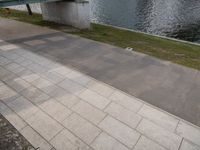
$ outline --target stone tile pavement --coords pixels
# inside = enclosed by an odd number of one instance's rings
[[[54,61],[41,56],[37,53],[31,52],[3,40],[0,44],[0,113],[36,148],[40,147],[40,150],[133,150],[200,150],[200,128],[186,121],[159,109],[135,97],[129,95],[116,88],[110,86],[80,72],[71,67],[65,66]],[[31,41],[27,44],[43,44],[39,41]],[[55,37],[49,40],[58,41],[63,39],[60,37]]]

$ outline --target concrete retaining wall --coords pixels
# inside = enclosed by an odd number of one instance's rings
[[[58,23],[70,25],[80,29],[85,29],[90,28],[90,9],[89,2],[87,1],[68,2],[64,1],[66,2],[53,2],[45,3],[41,4],[41,6],[43,18],[45,20],[56,22]]]

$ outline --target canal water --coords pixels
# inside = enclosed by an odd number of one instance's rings
[[[193,42],[200,43],[200,0],[90,0],[91,4],[91,18],[93,22],[107,24],[121,27],[140,31],[152,34],[170,37],[174,38]]]

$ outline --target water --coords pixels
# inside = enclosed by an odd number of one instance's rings
[[[179,39],[193,42],[200,43],[200,0],[91,0],[91,7],[92,21],[97,23],[101,23],[137,30],[152,34],[160,35]]]

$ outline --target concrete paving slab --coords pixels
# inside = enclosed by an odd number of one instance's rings
[[[186,140],[183,140],[182,144],[180,148],[180,150],[200,150],[200,147],[199,147],[196,145]]]
[[[164,147],[170,150],[176,150],[178,149],[180,144],[182,140],[182,138],[173,133],[170,132],[156,125],[145,119],[144,118],[137,128],[137,130],[141,133],[157,142]]]
[[[134,128],[138,125],[142,118],[140,117],[142,116],[137,115],[133,112],[129,111],[120,105],[119,105],[115,103],[111,103],[105,110],[105,112],[106,112],[110,115],[114,117],[127,125],[132,128]]]
[[[77,137],[75,136],[67,130],[65,129],[63,130],[51,140],[51,144],[58,150],[93,150],[83,142]]]
[[[92,105],[100,109],[104,109],[110,102],[110,100],[105,98],[102,96],[88,89],[86,89],[86,90],[82,92],[79,96],[79,97]]]
[[[8,104],[9,107],[16,112],[19,116],[25,120],[29,119],[31,116],[37,112],[38,112],[39,109],[26,99],[24,97],[20,97],[15,100],[9,103]]]
[[[103,132],[95,139],[95,140],[92,144],[91,146],[96,150],[128,150],[128,148],[127,148],[122,144],[120,143],[116,140],[107,134]]]
[[[20,131],[23,136],[29,141],[30,141],[35,148],[39,148],[43,150],[51,150],[52,146],[46,141],[34,130],[29,126],[26,126],[25,128]]]
[[[147,138],[143,136],[142,136],[135,147],[134,150],[148,150],[146,149],[151,150],[167,150],[165,148],[161,146]]]
[[[72,111],[73,110],[77,113],[84,118],[85,118],[95,124],[99,124],[98,123],[103,120],[106,115],[105,113],[100,110],[99,110],[91,105],[90,105],[87,103],[83,101],[80,101],[79,103],[72,107]]]
[[[27,121],[31,127],[35,130],[48,141],[49,141],[60,132],[63,128],[60,124],[43,112],[41,111],[39,111],[37,112],[29,118],[28,117]]]
[[[88,121],[77,115],[78,114],[73,113],[70,117],[63,121],[63,125],[68,129],[74,133],[74,134],[80,138],[85,142],[88,144],[90,144],[99,134],[100,132],[101,134],[101,130],[97,127],[92,124]]]
[[[140,133],[134,130],[123,124],[117,120],[109,116],[105,118],[99,125],[100,128],[104,131],[108,133],[115,138],[125,145],[129,148],[131,149],[137,142],[140,136]]]
[[[196,128],[181,121],[180,123],[179,121],[179,123],[176,130],[177,134],[180,135],[186,139],[189,139],[187,140],[191,141],[196,144],[200,146],[200,131]]]
[[[146,105],[144,105],[140,110],[138,113],[142,116],[161,126],[164,128],[169,130],[173,132],[176,128],[178,124],[179,120],[165,113],[151,107]]]

